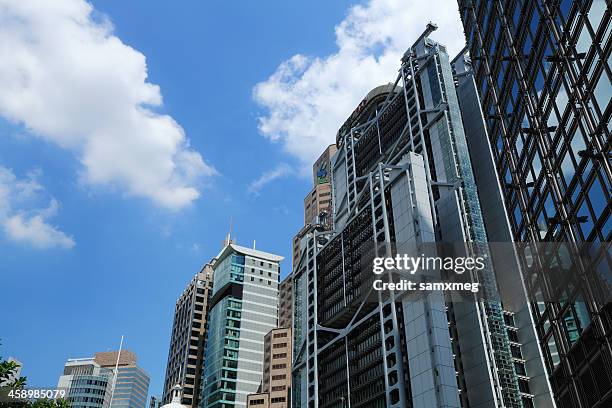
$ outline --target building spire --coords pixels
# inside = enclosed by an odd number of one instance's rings
[[[228,233],[224,242],[223,247],[224,247],[232,243],[232,238],[231,238],[233,223],[233,218],[234,217],[230,216],[229,227]]]

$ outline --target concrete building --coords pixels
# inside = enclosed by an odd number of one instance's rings
[[[612,407],[612,306],[609,283],[602,277],[612,269],[608,244],[612,239],[611,217],[612,175],[610,155],[612,96],[610,56],[612,45],[610,38],[610,3],[602,0],[549,2],[529,1],[492,2],[480,0],[459,0],[458,4],[467,41],[469,64],[485,117],[486,141],[472,144],[478,146],[487,143],[493,162],[489,172],[500,180],[503,204],[509,214],[512,241],[530,243],[532,247],[552,247],[542,242],[565,243],[569,256],[559,256],[559,251],[539,251],[520,258],[522,271],[530,271],[531,265],[539,266],[533,276],[526,273],[523,280],[533,307],[531,312],[550,383],[558,407]],[[589,256],[577,256],[585,251]]]
[[[337,150],[336,145],[331,145],[326,148],[313,165],[313,189],[308,193],[304,199],[304,223],[305,227],[298,232],[293,238],[292,243],[292,268],[296,266],[301,253],[301,248],[300,243],[305,231],[309,225],[318,224],[330,227],[332,223],[332,202],[331,179],[331,159]]]
[[[113,374],[112,370],[102,367],[95,361],[93,357],[88,358],[68,359],[64,367],[63,374],[59,377],[57,388],[67,390],[66,397],[72,408],[106,408],[110,407],[111,392],[113,378]]]
[[[264,343],[264,359],[263,378],[261,388],[257,393],[248,395],[247,402],[247,406],[266,406],[270,408],[290,408],[291,382],[292,342],[291,328],[277,328],[272,330],[265,336]]]
[[[292,334],[291,329],[286,327],[271,330],[266,336],[264,340],[264,362],[262,390],[270,395],[270,408],[288,408],[290,404],[291,376],[292,346]]]
[[[148,394],[148,388],[150,379],[148,375],[137,363],[137,357],[135,353],[127,350],[120,351],[102,352],[94,354],[94,361],[105,369],[113,371],[117,365],[117,374],[114,383],[114,391],[112,394],[112,399],[111,408],[145,408]]]
[[[293,308],[293,283],[292,274],[289,274],[282,280],[279,286],[279,298],[278,321],[278,328],[292,328]]]
[[[481,297],[466,301],[455,293],[425,292],[419,295],[397,295],[393,292],[368,298],[373,283],[372,262],[374,256],[392,255],[399,248],[435,248],[435,243],[460,243],[471,254],[487,255],[487,230],[494,227],[484,219],[466,141],[462,112],[456,89],[460,78],[454,77],[446,47],[428,38],[436,26],[430,23],[425,32],[404,55],[396,82],[373,89],[340,128],[337,137],[338,151],[332,160],[333,230],[312,227],[304,235],[305,247],[294,271],[294,324],[293,407],[399,407],[522,407],[519,380],[513,364],[511,343],[507,329],[494,266],[488,261],[483,269],[469,278],[481,285]]]
[[[172,398],[172,389],[177,384],[182,384],[182,404],[196,408],[199,404],[199,397],[201,392],[202,374],[204,363],[204,354],[207,338],[209,303],[212,294],[213,272],[214,259],[208,263],[194,276],[178,299],[176,303],[164,385],[163,402],[168,404]]]
[[[255,394],[249,394],[247,398],[247,406],[250,407],[265,408],[269,408],[270,406],[270,397],[269,393],[259,393]]]
[[[214,279],[212,297],[210,302],[209,333],[205,354],[204,383],[200,404],[201,408],[246,407],[247,395],[257,392],[262,380],[264,356],[264,336],[277,325],[278,315],[278,295],[280,276],[280,262],[283,257],[244,247],[228,242],[217,256],[214,266]]]
[[[331,215],[331,158],[337,150],[336,145],[329,145],[316,161],[313,166],[313,188],[309,194],[304,198],[304,223],[306,224],[318,222],[320,214],[324,212]]]

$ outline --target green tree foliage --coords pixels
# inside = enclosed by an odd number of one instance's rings
[[[2,386],[2,395],[6,395],[9,389],[21,389],[26,385],[27,377],[16,377],[17,370],[20,366],[16,362],[5,360],[0,354],[0,383]],[[25,400],[18,400],[10,402],[6,402],[5,400],[0,400],[0,408],[70,408],[70,404],[68,400],[64,399],[53,400],[44,398],[33,401]]]

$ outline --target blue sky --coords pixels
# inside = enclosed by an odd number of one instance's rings
[[[233,218],[233,234],[242,246],[257,240],[257,248],[285,256],[284,274],[289,273],[291,238],[303,223],[302,201],[309,188],[308,165],[335,138],[335,131],[369,88],[395,79],[399,55],[423,29],[432,10],[437,9],[438,37],[456,51],[462,47],[455,1],[435,0],[438,6],[422,9],[415,2],[390,0],[346,1],[183,2],[106,0],[86,3],[82,0],[62,0],[44,10],[32,0],[10,5],[0,18],[0,60],[12,62],[0,70],[0,126],[0,286],[3,303],[0,355],[18,357],[31,386],[55,386],[67,358],[83,357],[118,347],[120,335],[126,335],[125,346],[138,354],[140,364],[151,376],[150,394],[159,394],[162,389],[174,303],[193,274],[217,252]]]

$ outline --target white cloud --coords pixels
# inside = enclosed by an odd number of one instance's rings
[[[259,132],[271,140],[281,142],[285,150],[296,158],[301,165],[303,174],[308,174],[309,168],[326,146],[335,142],[335,136],[338,129],[369,90],[375,87],[395,80],[402,55],[424,30],[427,23],[432,21],[440,27],[431,37],[446,45],[452,55],[460,51],[465,43],[456,0],[409,1],[405,0],[369,0],[365,4],[351,7],[346,18],[335,27],[337,53],[323,57],[309,57],[298,54],[280,64],[276,71],[267,80],[256,85],[253,92],[255,101],[267,110],[266,114],[259,118]]]
[[[29,244],[36,248],[42,249],[56,247],[70,250],[75,244],[74,239],[61,231],[56,227],[48,223],[48,219],[54,216],[59,209],[59,205],[55,199],[51,198],[47,207],[40,208],[38,204],[43,198],[45,190],[37,180],[39,172],[32,172],[24,179],[18,179],[10,169],[0,166],[0,226],[10,240]]]
[[[293,173],[293,170],[291,166],[285,163],[281,163],[274,168],[261,174],[260,177],[250,183],[247,190],[249,194],[258,195],[260,191],[263,187],[277,179],[285,177]]]
[[[215,174],[215,170],[203,160],[199,153],[191,149],[182,127],[170,116],[158,113],[155,108],[162,106],[162,97],[158,86],[147,81],[147,67],[144,54],[123,43],[115,34],[109,21],[95,12],[90,4],[83,0],[0,0],[0,116],[20,124],[39,137],[74,152],[83,167],[81,178],[86,184],[117,187],[128,195],[147,198],[166,208],[179,209],[193,202],[199,195],[198,187],[204,177]]]

